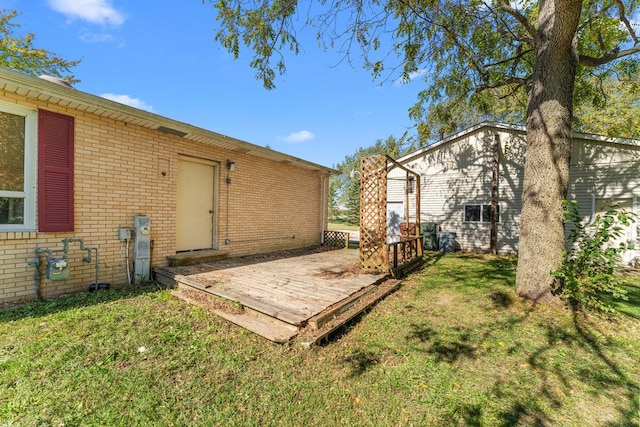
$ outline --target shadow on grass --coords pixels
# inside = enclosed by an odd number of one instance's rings
[[[59,312],[132,298],[149,293],[157,292],[166,289],[166,287],[151,283],[142,285],[132,286],[113,287],[107,290],[101,290],[93,292],[76,293],[71,295],[65,295],[50,300],[34,301],[22,303],[2,309],[0,309],[0,322],[9,322],[26,318],[32,318],[50,315]]]
[[[484,259],[482,263],[468,262],[469,269],[444,262],[446,256],[432,256],[421,273],[418,296],[429,299],[430,291],[436,291],[457,303],[466,300],[482,311],[477,322],[463,326],[435,326],[427,320],[412,323],[405,337],[414,350],[430,355],[436,363],[461,367],[467,364],[493,363],[489,352],[482,346],[500,344],[506,357],[512,358],[514,369],[525,369],[527,375],[534,375],[535,381],[523,387],[517,373],[507,375],[487,369],[486,378],[493,382],[491,394],[505,404],[496,414],[501,426],[523,425],[548,426],[555,411],[569,404],[578,390],[585,400],[603,398],[613,403],[607,408],[592,410],[611,414],[607,426],[629,426],[640,417],[640,382],[628,362],[634,360],[634,351],[631,346],[616,343],[615,332],[608,331],[607,320],[575,312],[569,317],[564,309],[541,306],[539,311],[536,304],[520,304],[513,291],[515,279],[515,259],[492,258],[474,254],[455,255],[462,260]],[[615,307],[619,312],[633,319],[639,318],[636,308],[640,306],[640,287],[631,284],[627,287],[629,300]],[[478,425],[483,409],[457,408],[452,419],[464,421],[465,425]],[[431,275],[429,267],[437,267],[440,275]],[[452,325],[460,325],[458,318],[451,318]],[[482,302],[483,295],[491,301],[488,305]],[[434,318],[440,325],[441,315]],[[521,334],[527,334],[526,339],[520,339]]]
[[[468,338],[463,335],[460,340],[436,340],[429,348],[428,353],[435,355],[436,362],[440,362],[444,361],[450,363],[455,363],[459,358],[475,359],[478,355],[476,347],[468,344],[464,341]]]
[[[578,387],[585,393],[595,396],[606,395],[613,401],[614,407],[604,409],[618,412],[618,419],[601,425],[614,426],[634,426],[632,419],[640,414],[640,385],[626,373],[624,369],[609,356],[602,343],[596,336],[598,332],[596,326],[590,324],[588,318],[581,313],[573,311],[573,324],[568,328],[559,327],[551,323],[545,325],[547,342],[529,355],[527,362],[540,381],[540,387],[533,393],[522,395],[513,392],[501,393],[514,402],[499,415],[503,422],[500,426],[525,425],[547,426],[546,416],[540,404],[543,400],[551,408],[561,408],[567,395],[573,394],[576,380],[582,384]],[[497,381],[494,386],[494,393],[501,395],[500,390],[509,389],[504,381]],[[559,356],[571,359],[571,363],[563,363]],[[615,349],[618,354],[621,348]],[[589,357],[581,354],[586,353]]]
[[[621,390],[626,390],[625,396],[631,404],[626,408],[619,408],[625,417],[624,419],[630,420],[635,416],[640,418],[640,384],[629,377],[619,365],[611,358],[607,354],[601,343],[594,335],[593,328],[579,318],[579,313],[573,312],[573,319],[574,325],[581,346],[597,356],[597,358],[606,368],[597,373],[604,377],[594,382],[593,386],[597,388],[603,388],[603,385],[611,386],[612,385],[620,387]],[[582,374],[583,378],[590,378],[594,375],[592,370],[587,370]],[[620,423],[609,423],[610,426],[624,425]]]
[[[498,281],[506,286],[511,287],[515,286],[515,271],[517,259],[511,256],[492,256],[487,254],[470,252],[466,253],[445,254],[437,252],[431,252],[424,255],[424,264],[421,272],[428,272],[428,268],[448,268],[443,266],[442,261],[448,257],[454,257],[458,260],[465,261],[469,261],[468,268],[462,269],[453,269],[447,270],[447,275],[456,282],[457,286],[487,287],[491,289],[495,289],[494,282]]]
[[[523,403],[517,402],[510,407],[507,411],[504,411],[498,416],[501,421],[500,427],[522,426],[543,427],[547,427],[552,424],[539,415],[543,411],[538,405],[529,403]]]
[[[611,305],[615,308],[615,310],[627,316],[640,320],[640,281],[636,283],[629,283],[622,285],[622,288],[627,291],[627,300],[623,302],[619,301],[611,301]]]
[[[487,371],[485,377],[493,382],[491,394],[507,404],[497,415],[503,427],[516,425],[549,426],[553,409],[564,407],[568,396],[574,395],[576,387],[584,394],[595,396],[606,395],[616,406],[606,409],[616,414],[616,420],[605,424],[611,427],[633,425],[631,421],[640,414],[640,384],[629,374],[629,367],[620,366],[611,355],[620,356],[621,348],[606,348],[606,339],[598,338],[599,332],[587,320],[581,319],[579,313],[573,313],[573,324],[558,326],[551,321],[545,325],[539,325],[543,331],[541,343],[527,349],[519,342],[512,348],[506,348],[507,357],[521,354],[529,375],[533,373],[537,378],[536,385],[524,389],[518,384],[521,379]],[[478,324],[468,328],[458,327],[440,331],[427,323],[411,325],[411,330],[406,337],[407,341],[425,343],[424,351],[433,357],[435,362],[459,367],[466,363],[476,363],[486,355],[481,346],[487,342],[495,342],[503,336],[501,331],[512,328],[515,334],[528,315]],[[478,425],[482,417],[482,408],[468,408],[470,413],[458,407],[454,419],[464,420],[465,425]],[[633,358],[630,350],[627,356]]]
[[[513,305],[515,301],[515,299],[512,293],[508,293],[503,291],[493,291],[489,293],[489,298],[493,303],[495,308],[500,308],[505,309]]]
[[[343,358],[343,362],[350,367],[351,371],[349,375],[351,377],[359,376],[363,374],[379,364],[380,362],[380,356],[374,352],[358,349],[350,355]]]

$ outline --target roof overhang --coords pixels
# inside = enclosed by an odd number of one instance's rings
[[[15,71],[0,67],[0,89],[12,93],[67,108],[134,125],[224,149],[254,156],[310,170],[332,174],[339,174],[336,170],[267,148],[155,114],[68,87],[40,78],[26,75]]]
[[[446,137],[432,144],[397,159],[397,162],[404,164],[417,158],[428,152],[436,150],[442,146],[457,140],[459,140],[484,129],[491,129],[497,131],[501,131],[526,135],[526,127],[521,125],[516,125],[484,121],[459,132]],[[637,147],[640,147],[640,141],[634,139],[609,137],[601,135],[590,134],[577,132],[573,132],[573,138],[576,139],[613,144],[618,144]]]

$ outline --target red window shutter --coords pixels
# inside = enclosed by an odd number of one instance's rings
[[[38,121],[38,216],[39,230],[45,232],[74,231],[74,175],[73,171],[74,161],[74,117],[68,116],[48,111],[40,110]]]

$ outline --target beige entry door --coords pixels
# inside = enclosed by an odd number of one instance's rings
[[[176,251],[186,251],[213,248],[216,241],[214,224],[215,212],[215,189],[217,165],[213,162],[187,157],[180,157],[178,161],[177,209],[176,246]]]

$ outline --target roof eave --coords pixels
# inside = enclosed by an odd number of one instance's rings
[[[68,108],[151,129],[229,150],[307,169],[332,174],[338,174],[336,170],[305,160],[205,129],[123,104],[69,87],[0,67],[0,89],[13,93]]]
[[[462,138],[485,128],[522,133],[526,134],[526,127],[521,125],[516,125],[496,122],[484,121],[456,133],[448,136],[430,145],[408,154],[398,159],[397,162],[402,163],[407,163],[421,156],[425,153],[437,149],[443,145]],[[607,136],[577,132],[573,132],[573,138],[581,139],[585,140],[640,147],[640,140],[625,138],[607,137]]]

